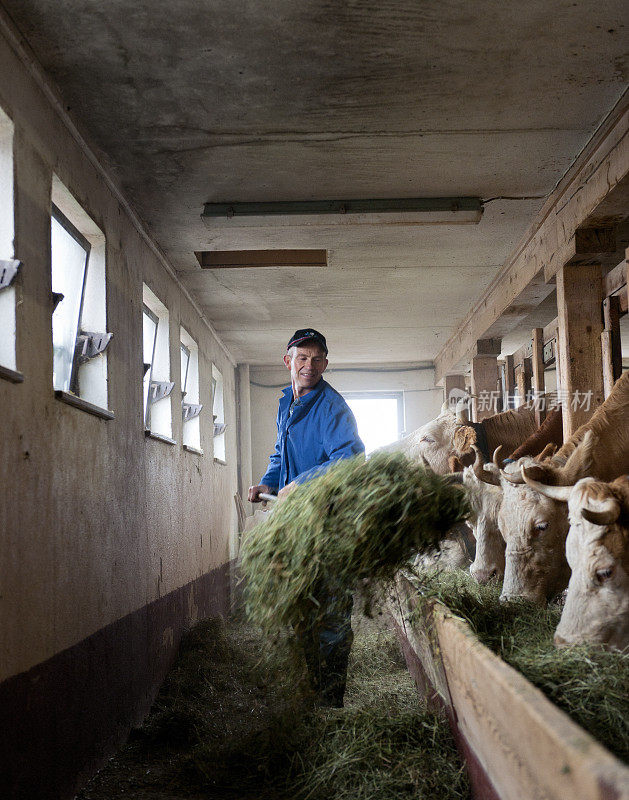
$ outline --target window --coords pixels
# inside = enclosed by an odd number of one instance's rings
[[[14,197],[13,174],[13,123],[0,109],[0,368],[5,368],[1,375],[17,381],[23,377],[17,372],[16,355],[16,291],[14,280],[20,263],[14,259]]]
[[[53,383],[55,390],[75,392],[77,380],[77,363],[74,357],[81,316],[90,248],[90,244],[59,210],[53,206],[51,225],[52,285],[54,309],[53,316]]]
[[[367,455],[378,448],[398,440],[402,434],[404,414],[403,403],[403,392],[378,393],[374,392],[350,392],[343,394],[356,419],[359,435],[365,445]]]
[[[148,287],[143,285],[143,350],[144,372],[143,382],[144,410],[144,424],[146,432],[172,441],[171,394],[174,384],[170,379],[169,326],[169,317],[168,310]]]
[[[201,452],[200,431],[200,424],[199,415],[203,407],[199,402],[198,345],[185,329],[180,328],[181,384],[182,398],[183,444],[185,448]]]
[[[53,300],[52,329],[53,351],[53,386],[59,398],[89,411],[108,409],[107,347],[113,334],[106,332],[105,236],[59,180],[55,177],[53,182],[51,222],[51,269]],[[83,403],[75,402],[78,397]]]
[[[214,431],[214,457],[219,460],[225,462],[226,460],[226,452],[225,433],[226,427],[224,409],[224,401],[223,378],[221,373],[214,364],[212,367],[212,386]]]

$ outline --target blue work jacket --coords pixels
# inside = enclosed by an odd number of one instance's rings
[[[313,390],[294,401],[292,414],[289,413],[293,394],[291,385],[283,390],[279,403],[277,422],[278,435],[274,453],[270,457],[269,466],[260,483],[278,491],[292,481],[302,483],[314,477],[331,465],[334,461],[364,452],[364,445],[359,436],[354,415],[342,396],[321,378]]]

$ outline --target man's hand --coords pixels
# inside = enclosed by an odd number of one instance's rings
[[[294,490],[297,486],[296,482],[292,480],[292,482],[288,484],[279,491],[278,496],[278,501],[282,501],[285,500],[289,493]]]
[[[260,499],[259,496],[260,493],[265,493],[270,494],[271,490],[269,486],[261,484],[263,485],[257,485],[249,487],[248,498],[249,502],[256,503],[261,502],[265,502]]]

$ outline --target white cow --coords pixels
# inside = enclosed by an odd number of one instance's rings
[[[555,502],[568,504],[570,526],[566,542],[566,556],[572,572],[568,586],[566,601],[555,636],[555,644],[562,646],[588,642],[622,650],[629,647],[629,476],[623,476],[610,483],[588,478],[581,479],[573,486],[548,486],[535,481],[524,470],[523,475],[528,484],[538,492]]]

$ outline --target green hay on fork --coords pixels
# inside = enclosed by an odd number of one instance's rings
[[[245,608],[250,619],[268,632],[290,625],[297,627],[312,620],[321,609],[321,601],[330,606],[330,595],[337,597],[355,589],[361,582],[382,586],[393,580],[395,573],[417,553],[433,549],[450,527],[465,518],[468,510],[465,491],[399,453],[380,453],[365,461],[362,456],[340,461],[319,477],[295,489],[243,543],[242,572],[245,583]]]

